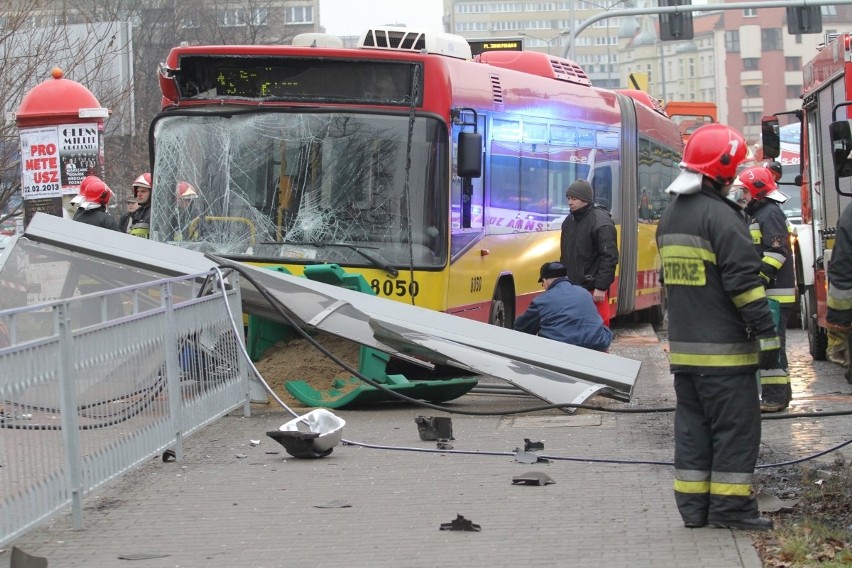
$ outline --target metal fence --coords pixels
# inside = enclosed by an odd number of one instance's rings
[[[237,284],[225,285],[217,271],[206,274],[166,279],[25,307],[0,311],[0,529],[1,547],[70,503],[74,528],[82,529],[82,499],[92,490],[167,449],[174,449],[178,461],[182,456],[182,439],[208,423],[242,405],[248,416],[250,397],[248,365],[243,356],[241,325],[236,332],[234,322],[241,322],[241,300]]]

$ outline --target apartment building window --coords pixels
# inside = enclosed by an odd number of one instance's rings
[[[761,49],[764,51],[775,50],[779,50],[783,49],[782,38],[782,30],[777,28],[770,29],[761,29]]]
[[[694,58],[689,58],[688,61],[688,77],[693,78],[696,76],[695,62]]]
[[[456,13],[487,13],[487,5],[482,3],[462,3],[460,4],[456,4]]]
[[[749,85],[744,86],[745,98],[755,98],[760,97],[760,85]]]
[[[786,85],[786,98],[791,99],[797,99],[801,97],[802,91],[802,86],[798,85]]]
[[[757,17],[757,10],[756,8],[752,8],[750,9],[744,9],[743,12],[743,16],[747,18],[752,17]]]
[[[732,31],[725,31],[725,46],[726,52],[740,52],[740,45],[739,30],[734,30]]]
[[[759,58],[742,58],[743,66],[743,70],[748,71],[759,70],[759,65],[760,61]]]
[[[268,16],[268,12],[267,8],[251,8],[251,24],[255,26],[260,26],[267,25]]]
[[[297,6],[286,8],[286,22],[289,24],[310,24],[314,23],[312,6]]]
[[[801,57],[785,57],[785,71],[800,71],[802,67]]]
[[[243,26],[245,25],[244,16],[242,9],[236,8],[231,9],[226,9],[218,14],[218,24],[222,27],[232,27]]]
[[[745,122],[746,125],[757,125],[761,124],[762,114],[761,112],[744,112]]]

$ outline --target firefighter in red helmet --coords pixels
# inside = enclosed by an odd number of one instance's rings
[[[777,189],[776,173],[768,166],[754,166],[742,171],[738,178],[747,191],[745,195],[747,202],[745,210],[749,218],[749,229],[755,249],[762,261],[760,275],[766,288],[766,294],[775,319],[781,347],[777,364],[773,369],[760,369],[761,399],[761,412],[777,412],[787,408],[792,397],[791,383],[788,374],[788,362],[785,350],[787,320],[797,299],[795,281],[794,264],[790,239],[792,228],[780,206],[788,198]]]
[[[668,302],[670,364],[676,393],[674,494],[685,526],[691,528],[710,526],[754,530],[771,529],[772,520],[761,517],[750,489],[757,460],[761,433],[760,402],[755,372],[777,365],[779,342],[760,276],[761,265],[737,205],[726,198],[740,164],[747,155],[746,143],[741,134],[726,125],[715,123],[699,127],[688,140],[681,165],[682,172],[666,190],[675,196],[662,215],[656,232],[663,267],[662,278]]]
[[[132,185],[132,192],[137,201],[138,205],[137,209],[132,214],[127,229],[129,234],[149,239],[150,233],[151,199],[152,185],[152,178],[150,173],[146,172],[138,176]]]
[[[105,182],[95,176],[87,176],[81,183],[78,195],[71,200],[77,207],[73,220],[99,227],[119,231],[118,225],[111,215],[107,212],[107,207],[114,194]]]

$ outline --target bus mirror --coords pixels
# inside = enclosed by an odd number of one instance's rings
[[[802,176],[801,174],[797,174],[794,179],[794,185],[801,187],[802,185]]]
[[[460,132],[458,136],[457,153],[457,172],[460,177],[465,178],[479,178],[482,174],[482,135],[479,133],[465,132]]]
[[[832,148],[832,153],[835,170],[837,177],[847,177],[852,176],[852,161],[849,156],[852,149],[852,131],[847,120],[832,122],[829,126],[829,132]]]
[[[762,125],[762,136],[763,154],[764,158],[775,159],[780,155],[780,133],[779,122],[777,118],[772,116],[762,118],[761,127]]]

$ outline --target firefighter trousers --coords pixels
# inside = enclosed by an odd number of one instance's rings
[[[674,489],[677,506],[685,523],[696,523],[739,520],[759,517],[757,504],[751,493],[752,476],[757,462],[761,432],[761,420],[758,387],[753,374],[719,375],[703,375],[675,372],[674,381],[677,400],[675,414],[675,476]]]
[[[761,386],[761,398],[764,403],[777,404],[783,408],[787,407],[792,399],[792,390],[788,370],[788,362],[786,354],[786,330],[791,310],[791,306],[774,303],[773,317],[780,342],[779,359],[777,367],[773,369],[760,370],[758,374]],[[772,300],[769,305],[772,309]]]

